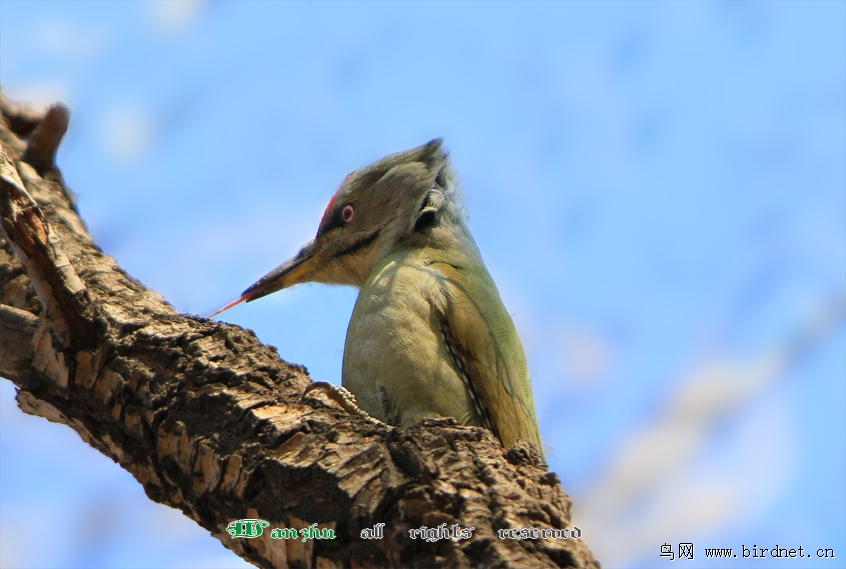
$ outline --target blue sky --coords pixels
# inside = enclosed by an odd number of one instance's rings
[[[694,542],[697,567],[724,566],[704,558],[704,547],[831,547],[846,556],[846,329],[846,2],[553,2],[531,3],[60,2],[0,0],[0,84],[11,98],[43,104],[62,99],[74,113],[58,162],[95,240],[132,274],[185,312],[207,315],[292,254],[313,235],[326,202],[347,173],[386,154],[444,136],[460,179],[472,231],[525,343],[549,463],[571,494],[584,538],[607,567],[654,567],[662,543]],[[132,477],[80,441],[76,433],[17,411],[10,382],[0,383],[0,533],[3,567],[231,567],[244,565],[203,530],[168,508],[150,503]],[[231,310],[224,319],[252,329],[289,361],[305,364],[315,379],[339,382],[344,337],[356,290],[307,284]],[[748,560],[748,567],[836,567],[839,560]],[[24,530],[45,522],[63,530],[47,537]]]

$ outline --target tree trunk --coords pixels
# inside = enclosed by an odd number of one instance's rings
[[[59,104],[41,114],[0,98],[0,376],[14,381],[21,410],[73,428],[85,441],[132,473],[152,500],[180,509],[240,556],[261,567],[599,567],[570,521],[570,501],[531,443],[521,443],[505,451],[490,431],[460,426],[454,420],[429,420],[409,429],[389,428],[349,414],[325,396],[302,393],[311,382],[303,367],[282,361],[273,347],[262,345],[251,330],[177,312],[160,296],[132,278],[94,244],[54,163],[56,150],[67,127],[69,112]],[[524,540],[500,532],[515,528],[570,530]],[[365,539],[361,532],[375,527],[383,532]],[[456,538],[457,526],[472,531]],[[265,523],[231,523],[240,520],[261,520]]]

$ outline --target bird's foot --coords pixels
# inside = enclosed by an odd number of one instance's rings
[[[321,381],[314,382],[307,387],[303,394],[303,398],[307,396],[313,391],[320,391],[327,397],[339,405],[350,414],[361,417],[380,426],[388,427],[391,426],[373,417],[358,406],[355,396],[344,387],[331,384],[331,383]]]

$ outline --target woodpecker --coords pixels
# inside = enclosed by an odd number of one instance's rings
[[[302,282],[350,285],[360,289],[347,332],[343,359],[342,382],[364,412],[389,424],[407,427],[427,417],[453,417],[463,425],[487,427],[508,447],[521,438],[533,442],[543,455],[526,360],[518,334],[464,219],[453,170],[440,138],[418,147],[383,158],[348,175],[326,207],[316,235],[297,254],[246,289],[239,298],[212,315]]]

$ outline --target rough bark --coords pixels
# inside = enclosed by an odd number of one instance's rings
[[[261,344],[251,330],[179,313],[160,296],[132,278],[94,244],[78,214],[75,202],[53,160],[68,123],[68,110],[57,104],[43,114],[0,99],[0,374],[14,382],[21,410],[73,428],[84,440],[134,475],[151,499],[180,509],[240,556],[261,567],[599,567],[581,538],[500,539],[496,530],[514,528],[570,528],[570,501],[533,446],[521,443],[507,450],[485,429],[462,427],[450,420],[428,421],[408,430],[386,427],[346,413],[327,397],[302,393],[311,382],[303,367],[282,361],[273,347]],[[409,529],[442,525],[475,528],[470,539],[429,541],[409,538]],[[334,530],[334,539],[272,539],[271,528],[304,528],[313,524]],[[262,519],[270,522],[261,537],[232,538],[225,530],[233,519]],[[361,539],[360,532],[384,522],[384,539]]]

